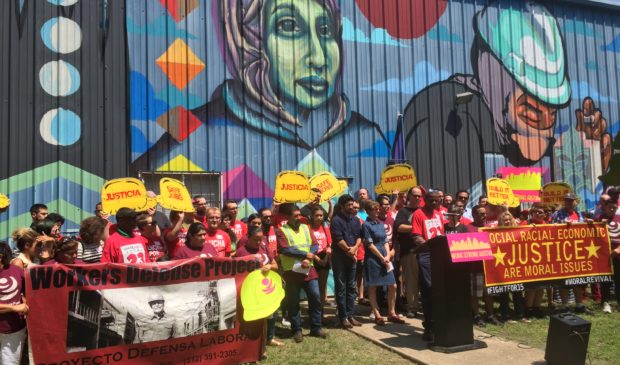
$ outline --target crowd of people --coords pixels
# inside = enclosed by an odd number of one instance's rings
[[[527,209],[491,205],[484,196],[474,205],[469,202],[470,194],[464,189],[452,195],[436,190],[414,187],[405,192],[394,191],[391,195],[379,195],[373,201],[367,189],[361,189],[353,196],[347,194],[340,196],[335,206],[329,201],[321,205],[321,193],[317,189],[315,199],[302,207],[289,203],[263,208],[243,220],[238,217],[238,203],[232,200],[225,201],[222,208],[210,206],[205,196],[193,197],[194,213],[171,211],[168,216],[155,208],[143,212],[121,207],[112,218],[97,204],[93,216],[82,220],[78,236],[63,235],[64,218],[59,213],[50,213],[44,204],[34,204],[30,210],[32,221],[31,227],[16,229],[12,235],[13,250],[7,242],[0,242],[0,282],[14,281],[19,284],[14,296],[0,298],[0,364],[18,364],[26,343],[25,317],[29,310],[24,291],[24,270],[34,265],[115,263],[133,264],[203,257],[254,257],[261,261],[263,272],[274,270],[283,276],[286,295],[280,310],[268,319],[266,345],[282,347],[283,343],[275,338],[276,317],[282,315],[282,325],[290,328],[295,342],[303,342],[299,292],[304,289],[308,302],[310,336],[327,338],[322,326],[329,324],[348,329],[361,324],[356,306],[370,305],[370,320],[380,327],[389,323],[404,324],[403,316],[423,318],[423,340],[433,341],[431,263],[429,241],[437,236],[478,231],[482,227],[529,225],[591,221],[605,222],[609,226],[616,283],[592,284],[590,288],[537,285],[526,286],[526,291],[492,296],[485,291],[482,262],[471,263],[471,307],[473,321],[479,326],[542,318],[549,313],[568,311],[572,302],[576,313],[590,312],[584,301],[588,296],[601,303],[602,312],[611,313],[612,298],[620,303],[620,237],[618,203],[620,189],[610,189],[602,197],[595,212],[583,214],[577,211],[577,197],[571,194],[565,196],[563,205],[555,207],[536,202]],[[337,317],[335,322],[323,314],[327,305],[328,279],[332,270]],[[154,299],[148,303],[154,307],[162,303]],[[482,303],[486,316],[479,312]],[[542,308],[546,294],[547,308]]]

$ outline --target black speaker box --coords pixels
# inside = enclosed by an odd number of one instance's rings
[[[560,314],[550,316],[550,320],[545,355],[545,359],[549,365],[581,365],[585,364],[589,337],[591,327],[591,323],[581,318],[571,314]]]

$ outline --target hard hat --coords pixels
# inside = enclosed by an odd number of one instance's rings
[[[148,302],[149,304],[153,302],[160,301],[164,302],[164,297],[160,294],[151,294],[150,296],[149,294]]]
[[[475,15],[474,30],[489,47],[491,51],[517,83],[528,92],[547,104],[556,105],[564,105],[570,100],[571,90],[566,71],[566,61],[563,43],[557,22],[544,6],[532,2],[510,1],[500,1],[486,7]]]

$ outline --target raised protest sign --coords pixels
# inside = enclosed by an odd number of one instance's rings
[[[303,172],[295,171],[283,171],[276,176],[275,191],[273,200],[278,203],[291,203],[308,202],[314,199],[315,195],[311,190],[309,179]]]
[[[451,234],[447,236],[448,244],[452,262],[463,262],[480,261],[494,258],[489,242],[489,234],[486,232],[472,232],[474,233]]]
[[[144,185],[140,180],[133,178],[121,178],[111,180],[105,183],[101,192],[102,210],[110,214],[115,214],[120,208],[124,207],[133,209],[137,211],[145,211],[149,202],[146,189]]]
[[[525,226],[485,230],[488,234],[494,260],[484,261],[485,281],[490,293],[499,293],[505,291],[523,290],[522,283],[563,280],[563,285],[577,285],[600,282],[611,281],[612,270],[610,263],[610,243],[606,225],[599,223],[585,224]]]
[[[315,175],[310,179],[310,187],[313,189],[319,189],[321,192],[321,202],[325,202],[345,192],[347,188],[347,182],[339,180],[332,174],[328,172],[322,172]]]
[[[140,265],[111,264],[31,266],[26,275],[26,290],[30,312],[27,319],[32,355],[36,365],[67,364],[187,364],[194,363],[227,364],[256,361],[260,359],[264,320],[244,322],[239,297],[240,288],[247,274],[258,269],[259,262],[254,260],[219,258],[195,258],[190,260]]]
[[[507,181],[502,179],[496,178],[491,178],[486,181],[488,199],[488,203],[495,205],[506,205],[510,207],[514,207],[519,206],[520,203],[518,198],[514,195],[510,186]]]
[[[10,205],[10,200],[6,195],[2,194],[0,194],[0,209],[4,209],[9,207]]]
[[[194,212],[194,209],[191,197],[186,187],[181,181],[166,177],[160,180],[160,194],[157,199],[157,200],[162,207],[166,209],[184,212]]]
[[[562,204],[564,200],[564,196],[567,194],[572,193],[572,189],[570,185],[566,183],[562,182],[550,182],[552,183],[545,184],[542,189],[541,200],[544,204],[553,205]]]
[[[514,195],[518,198],[520,202],[539,202],[541,198],[540,197],[542,182],[542,168],[530,167],[503,167],[497,170],[508,183],[512,190]]]
[[[407,164],[397,164],[388,166],[382,171],[380,183],[374,187],[377,194],[392,194],[393,190],[405,191],[417,185],[417,179],[413,167]]]

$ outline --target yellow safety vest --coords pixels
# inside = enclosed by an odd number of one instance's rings
[[[312,243],[310,232],[307,225],[300,223],[299,232],[296,232],[287,224],[280,228],[286,237],[290,247],[294,247],[301,251],[306,253],[311,251],[310,250]],[[281,254],[279,257],[284,271],[291,271],[296,261],[300,261],[300,259]],[[310,260],[310,264],[312,267],[312,260]]]

